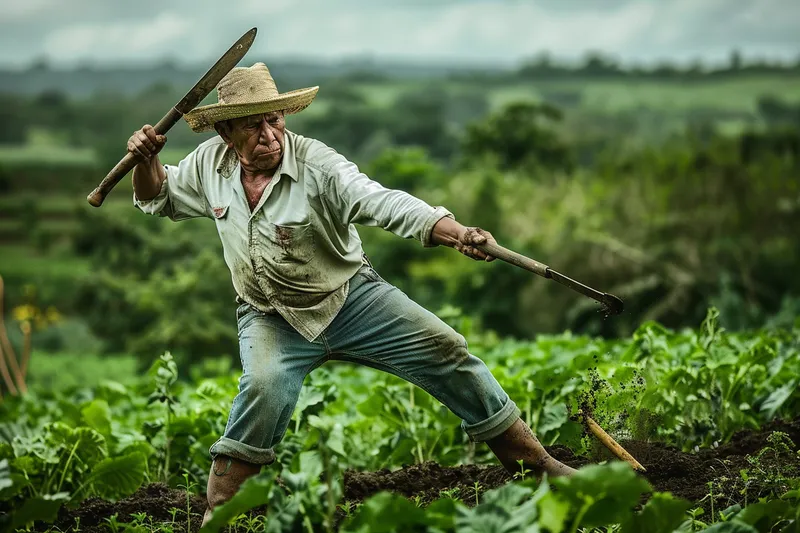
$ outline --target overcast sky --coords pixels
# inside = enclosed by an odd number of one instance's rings
[[[376,59],[446,60],[515,63],[545,50],[560,58],[580,58],[589,50],[601,50],[629,63],[669,59],[685,62],[695,58],[714,60],[726,58],[735,46],[746,56],[793,60],[800,58],[800,0],[368,0],[118,0],[4,0],[0,9],[0,64],[23,66],[43,57],[58,66],[90,62],[123,62],[171,59],[190,64],[214,59],[251,26],[260,29],[251,53],[260,58],[298,56],[334,59],[370,54]]]

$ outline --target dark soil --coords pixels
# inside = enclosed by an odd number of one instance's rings
[[[782,454],[766,453],[756,467],[746,460],[770,444],[767,439],[775,431],[785,432],[795,444],[794,451],[800,443],[800,418],[787,422],[773,422],[758,432],[745,431],[736,434],[728,444],[694,453],[685,453],[662,444],[637,441],[622,441],[622,446],[648,470],[644,475],[656,491],[668,491],[679,497],[687,499],[703,507],[710,507],[709,494],[713,488],[715,507],[724,508],[734,503],[744,503],[772,491],[780,493],[779,472],[788,477],[800,477],[800,457],[795,453]],[[483,489],[493,489],[506,483],[512,478],[501,466],[474,466],[443,467],[437,463],[429,462],[423,464],[410,466],[394,472],[387,471],[367,472],[347,471],[344,476],[345,499],[360,501],[380,490],[388,490],[427,502],[440,498],[440,491],[458,489],[458,497],[468,504],[474,500],[474,484],[477,480]],[[566,448],[550,449],[551,454],[563,462],[576,468],[592,462],[613,457],[604,451],[594,458],[576,457]],[[751,473],[747,485],[739,474],[743,468]]]
[[[185,532],[187,523],[187,492],[173,489],[162,483],[154,483],[140,489],[129,497],[114,503],[95,498],[90,498],[83,502],[79,508],[72,510],[62,509],[55,526],[62,531],[75,531],[79,530],[86,533],[109,533],[109,519],[115,515],[118,522],[132,522],[135,513],[146,513],[148,517],[147,525],[152,517],[152,523],[162,523],[173,524],[175,533]],[[191,494],[189,498],[191,531],[198,531],[206,506],[206,497]]]
[[[711,503],[709,493],[714,493],[714,506],[721,510],[729,505],[755,501],[758,496],[781,492],[780,477],[800,477],[800,457],[794,452],[800,444],[800,418],[787,422],[779,421],[771,423],[757,432],[745,431],[736,434],[728,444],[694,453],[685,453],[662,444],[637,441],[620,442],[647,470],[645,476],[656,491],[668,491],[708,509]],[[349,470],[344,473],[344,500],[355,504],[382,490],[388,490],[427,503],[443,496],[443,491],[469,505],[475,500],[475,482],[479,482],[479,493],[498,487],[510,481],[511,477],[501,466],[467,465],[446,468],[432,461],[394,471],[360,472]],[[96,533],[108,531],[108,518],[115,514],[120,522],[131,522],[134,513],[147,513],[154,523],[160,522],[173,523],[173,509],[178,509],[173,526],[176,533],[186,530],[186,493],[160,484],[153,484],[141,489],[130,497],[115,503],[94,499],[86,500],[77,510],[62,510],[56,525],[62,531],[73,530],[78,518],[81,532]],[[795,445],[790,453],[769,452],[763,455],[755,466],[748,459],[771,444],[768,439],[775,431],[786,433]],[[601,451],[592,458],[574,456],[568,448],[555,447],[548,450],[554,457],[574,467],[578,467],[612,457]],[[205,508],[205,498],[193,495],[190,499],[191,531],[197,531]],[[747,469],[751,476],[746,484],[740,475],[741,469]]]

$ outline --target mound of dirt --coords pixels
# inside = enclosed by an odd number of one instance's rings
[[[746,459],[770,445],[769,438],[775,431],[787,434],[796,447],[800,445],[800,418],[790,421],[775,421],[765,426],[758,432],[742,431],[734,435],[728,443],[713,449],[704,449],[692,455],[657,443],[627,442],[621,444],[646,467],[646,477],[656,491],[667,491],[694,502],[698,502],[711,492],[710,481],[715,483],[714,491],[720,490],[717,499],[732,504],[741,502],[746,495],[749,502],[772,488],[771,484],[778,480],[769,478],[771,472],[775,473],[780,470],[786,476],[800,476],[800,458],[796,453],[767,455],[761,459],[759,465],[753,465]],[[765,475],[744,481],[739,473],[743,469],[760,471]],[[736,494],[744,489],[750,494]]]
[[[800,445],[800,418],[788,422],[778,421],[768,424],[758,432],[744,431],[737,433],[728,444],[694,453],[686,453],[662,444],[637,441],[620,442],[647,470],[645,476],[656,491],[667,491],[705,507],[710,506],[710,500],[706,497],[712,490],[708,483],[714,482],[715,506],[752,501],[769,490],[780,490],[769,477],[770,473],[780,471],[787,477],[800,476],[800,458],[794,453],[783,455],[771,454],[762,458],[758,467],[754,467],[746,458],[769,445],[768,437],[775,431],[786,433],[796,446]],[[442,491],[457,491],[458,496],[468,504],[474,500],[476,481],[480,483],[481,491],[498,487],[512,479],[501,466],[471,466],[443,467],[436,463],[428,462],[392,472],[386,470],[371,472],[346,471],[344,477],[344,496],[345,500],[360,501],[381,490],[388,490],[413,498],[418,498],[424,503],[437,499]],[[592,458],[574,456],[568,448],[556,447],[548,450],[554,457],[575,468],[612,457],[605,449]],[[746,482],[740,475],[741,469],[758,470],[763,476],[751,476]]]
[[[626,441],[621,443],[647,470],[646,477],[656,491],[668,491],[707,509],[711,505],[709,483],[713,483],[714,505],[718,510],[734,503],[751,502],[770,491],[780,493],[782,477],[800,477],[800,457],[794,452],[800,444],[800,418],[788,422],[776,421],[756,432],[748,431],[738,432],[728,444],[694,453],[685,453],[662,444],[637,441]],[[344,473],[344,500],[353,503],[361,501],[382,490],[392,491],[426,504],[445,495],[456,496],[468,505],[475,501],[476,481],[479,493],[504,485],[512,479],[501,466],[466,465],[447,468],[431,461],[392,471],[362,472],[349,470]],[[62,532],[75,531],[78,522],[83,533],[108,532],[108,520],[115,514],[119,522],[132,522],[134,513],[147,513],[154,523],[169,523],[176,533],[186,531],[187,493],[159,484],[151,484],[119,502],[113,503],[94,498],[86,500],[79,508],[72,510],[62,509],[56,525]],[[578,457],[565,447],[554,447],[548,449],[554,457],[575,468],[612,457],[604,450],[591,457]],[[794,444],[794,449],[782,455],[778,450],[762,455],[754,466],[748,456],[754,457],[767,446],[776,447],[768,440],[775,431],[785,432]],[[189,499],[191,532],[197,531],[206,505],[204,496],[190,495]],[[746,480],[739,473],[745,468],[751,473]],[[48,526],[39,525],[42,531]]]
[[[198,531],[206,508],[206,500],[203,496],[189,495],[189,516],[187,521],[187,492],[173,489],[162,483],[155,483],[141,488],[131,496],[117,502],[110,502],[96,498],[87,499],[76,510],[61,509],[55,525],[61,531],[80,531],[84,533],[108,533],[109,529],[109,520],[116,515],[117,522],[132,522],[135,513],[145,513],[152,522],[171,524],[175,533],[186,532],[187,522],[193,531]]]

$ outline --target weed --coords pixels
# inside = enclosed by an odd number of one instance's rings
[[[347,499],[343,504],[338,504],[338,508],[343,514],[344,512],[345,517],[350,518],[353,514],[356,509],[362,504],[358,503],[355,503]]]
[[[517,462],[520,468],[518,472],[515,473],[513,477],[522,481],[524,481],[526,477],[531,471],[531,470],[525,468],[523,460],[519,459]]]
[[[479,505],[479,495],[480,491],[484,489],[484,488],[480,483],[479,481],[475,481],[473,487],[474,491],[475,503],[476,506]]]
[[[439,498],[446,498],[458,501],[462,501],[459,496],[460,494],[460,487],[454,487],[449,489],[443,489],[439,491]]]

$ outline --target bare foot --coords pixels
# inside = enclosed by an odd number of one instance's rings
[[[549,456],[539,463],[539,468],[551,478],[556,477],[564,477],[573,475],[578,471],[575,469],[570,467],[548,455]]]
[[[514,474],[520,470],[519,461],[537,476],[541,476],[546,473],[550,477],[571,476],[576,470],[562,463],[551,456],[544,448],[529,428],[520,418],[504,433],[486,442],[509,473]]]

